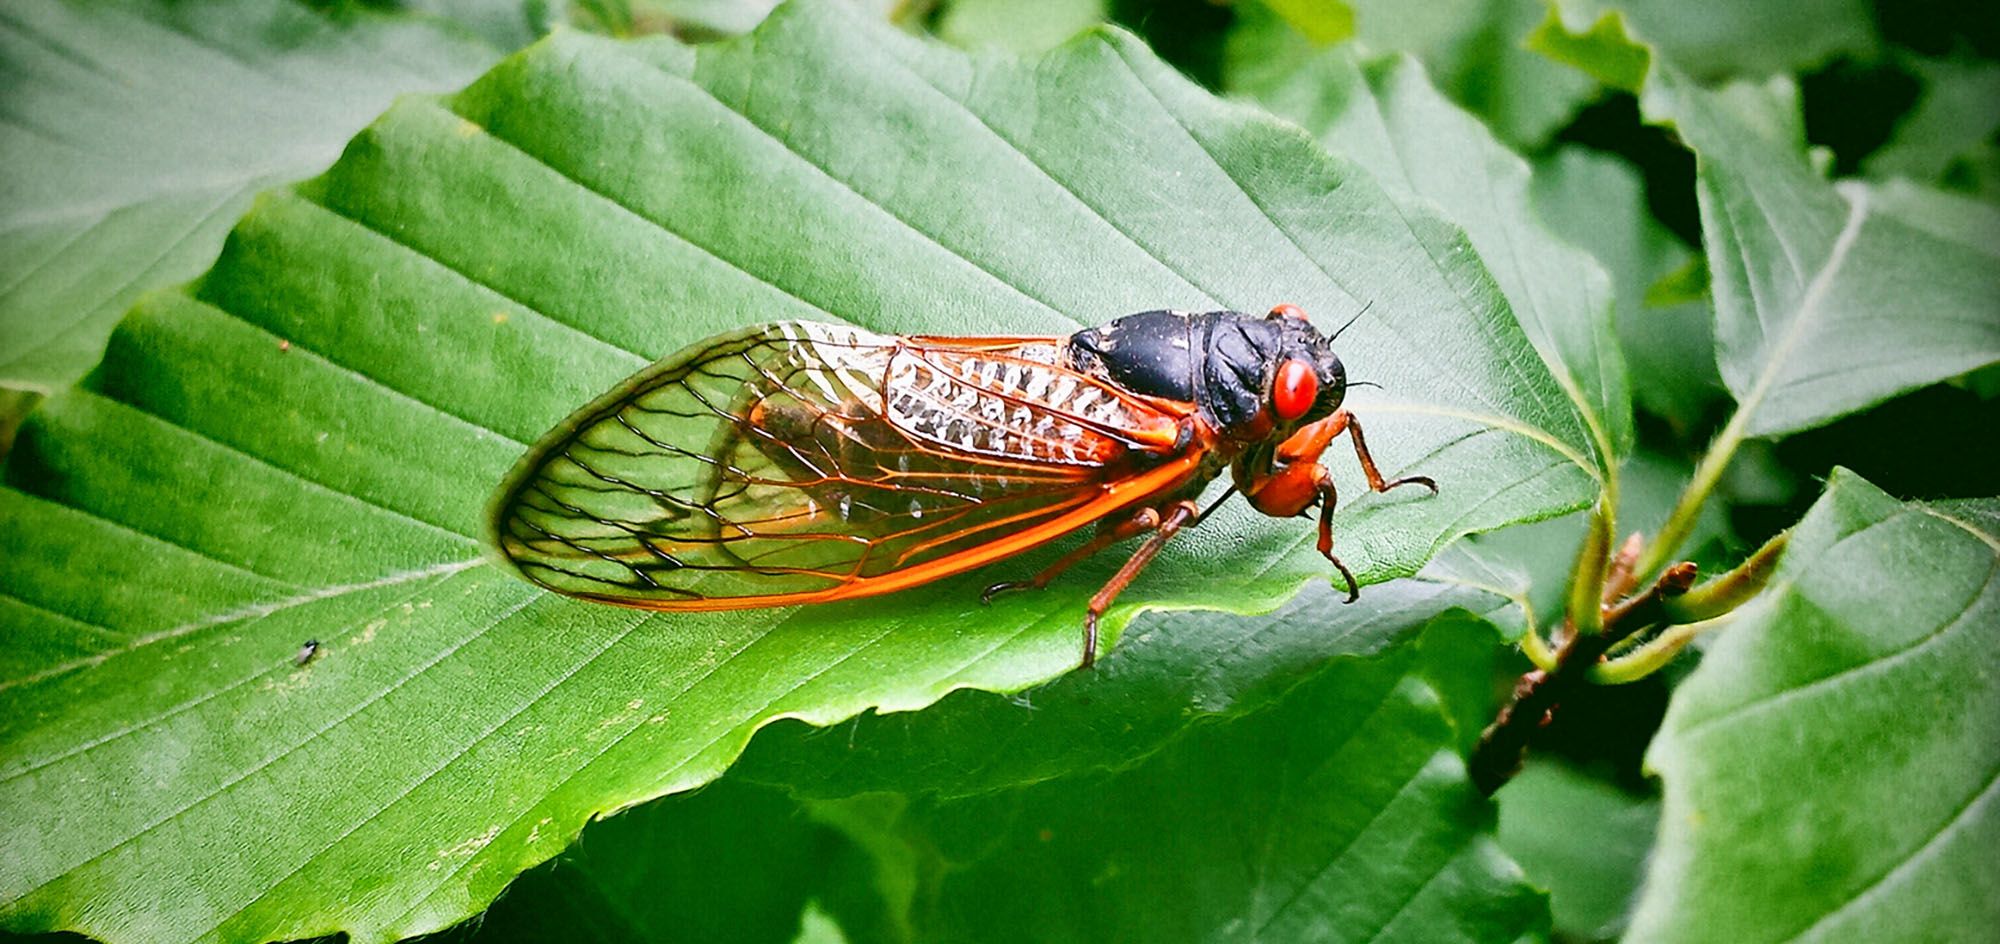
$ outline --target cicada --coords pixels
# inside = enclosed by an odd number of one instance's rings
[[[1335,482],[1319,458],[1335,437],[1347,433],[1371,490],[1435,483],[1422,475],[1385,480],[1369,452],[1358,419],[1341,407],[1349,382],[1331,343],[1294,304],[1267,313],[1148,311],[1062,337],[890,336],[843,325],[795,321],[751,327],[712,338],[658,361],[572,415],[521,458],[496,494],[491,523],[498,552],[524,577],[553,591],[595,601],[652,610],[720,610],[828,602],[900,591],[1006,559],[1094,525],[1095,534],[1028,579],[992,584],[985,594],[1045,586],[1069,566],[1118,542],[1145,536],[1125,564],[1090,599],[1083,629],[1083,665],[1095,661],[1098,618],[1175,534],[1201,521],[1198,495],[1224,472],[1258,512],[1282,518],[1318,512],[1318,548],[1345,579],[1350,602],[1359,586],[1332,549]]]

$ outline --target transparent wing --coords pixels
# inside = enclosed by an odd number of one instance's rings
[[[787,604],[882,592],[964,570],[1074,530],[1163,486],[1184,482],[1197,464],[1173,454],[1179,423],[1172,405],[1141,399],[1060,366],[1058,339],[910,339],[815,323],[788,321],[713,338],[648,368],[572,416],[523,457],[497,496],[493,518],[496,546],[526,577],[559,592],[647,608],[712,609]],[[1105,487],[1127,479],[1141,483],[1139,490]]]

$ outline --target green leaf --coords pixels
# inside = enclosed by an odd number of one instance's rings
[[[479,36],[496,50],[507,51],[517,50],[538,39],[564,21],[565,15],[574,5],[567,0],[389,0],[379,5],[446,20]]]
[[[839,924],[815,903],[809,903],[807,910],[801,915],[801,931],[794,939],[794,944],[844,944],[848,939],[841,931]]]
[[[1240,17],[1258,19],[1274,26],[1279,22],[1284,23],[1310,43],[1321,46],[1330,45],[1353,38],[1356,26],[1354,5],[1344,0],[1266,0],[1262,3],[1246,3],[1237,11]],[[1275,20],[1263,15],[1267,12],[1276,15]]]
[[[743,35],[754,29],[777,5],[777,0],[565,0],[567,19],[571,24],[607,35],[626,37],[660,34],[670,34],[684,39],[699,40]],[[884,20],[891,13],[879,3],[861,4]],[[539,0],[526,0],[531,7]]]
[[[38,0],[10,6],[0,23],[7,50],[0,63],[9,119],[0,131],[0,152],[9,171],[0,203],[0,386],[50,393],[67,387],[96,363],[117,320],[146,289],[189,279],[212,263],[228,229],[259,190],[321,171],[338,155],[340,146],[400,93],[456,89],[493,62],[498,53],[431,22],[356,13],[323,15],[296,4],[238,0],[180,5],[134,1]]]
[[[648,941],[728,941],[737,944],[781,944],[797,937],[808,901],[848,849],[842,834],[809,818],[799,805],[780,792],[724,778],[699,791],[651,802],[589,826],[572,850],[522,875],[477,921],[445,935],[451,944],[501,944],[563,941],[578,944],[623,944]]]
[[[1238,716],[1262,709],[1332,658],[1371,655],[1412,640],[1419,629],[1453,608],[1486,614],[1506,602],[1474,588],[1408,579],[1369,589],[1362,604],[1343,605],[1344,591],[1316,583],[1271,615],[1250,621],[1230,614],[1192,612],[1149,614],[1139,619],[1116,658],[1019,695],[957,692],[922,712],[864,716],[849,724],[823,730],[790,723],[762,731],[733,770],[731,776],[785,787],[808,797],[841,797],[874,791],[955,797],[1027,784],[1081,772],[1126,766],[1173,738],[1190,723]]]
[[[938,36],[956,45],[970,49],[996,48],[1018,53],[1040,53],[1053,48],[1085,29],[1106,20],[1109,12],[1109,0],[950,0],[941,4],[936,30]]]
[[[1539,149],[1599,92],[1598,82],[1528,50],[1523,41],[1544,17],[1547,0],[1487,0],[1466,22],[1471,26],[1440,53],[1423,57],[1450,98],[1480,117],[1503,142],[1524,152]],[[1382,0],[1370,0],[1382,15],[1401,15],[1422,5]],[[1362,39],[1367,40],[1377,11],[1364,12]]]
[[[1532,760],[1495,796],[1499,806],[1499,843],[1518,862],[1534,884],[1548,889],[1554,930],[1561,938],[1581,941],[1614,939],[1622,932],[1639,885],[1658,819],[1658,803],[1637,797],[1557,762]]]
[[[1541,628],[1562,618],[1572,571],[1588,524],[1589,512],[1581,512],[1550,520],[1467,537],[1445,549],[1416,578],[1481,590],[1516,603],[1515,608],[1485,613],[1514,640],[1527,628],[1522,615],[1533,615]],[[1629,456],[1621,468],[1617,521],[1620,537],[1637,531],[1649,536],[1657,534],[1668,517],[1676,496],[1692,477],[1690,462],[1642,447]],[[1735,565],[1741,550],[1721,501],[1705,503],[1690,529],[1684,556],[1712,572],[1722,572]]]
[[[1653,57],[1640,96],[1647,120],[1672,126],[1697,156],[1697,189],[1715,302],[1721,374],[1740,409],[1720,442],[1806,430],[1916,388],[2000,361],[2000,264],[2000,245],[1958,229],[1941,232],[1880,211],[1867,188],[1837,188],[1814,171],[1797,140],[1796,109],[1763,88],[1740,85],[1718,92],[1701,88],[1664,60]],[[1612,13],[1599,21],[1553,20],[1540,36],[1542,47],[1587,69],[1647,52]],[[1880,319],[1884,311],[1901,313],[1891,324]]]
[[[1807,72],[1844,54],[1864,59],[1873,54],[1879,44],[1870,3],[1865,0],[1550,0],[1549,4],[1567,22],[1587,27],[1615,11],[1658,46],[1661,53],[1689,74],[1704,80],[1735,76],[1758,77],[1787,72]],[[1606,79],[1608,84],[1631,87]]]
[[[2000,922],[1993,851],[2000,839],[2000,671],[2000,500],[1903,504],[1842,469],[1795,531],[1771,589],[1744,608],[1677,692],[1648,758],[1666,787],[1660,839],[1629,941],[1951,940]]]
[[[1571,145],[1537,161],[1532,182],[1535,213],[1561,238],[1590,252],[1611,275],[1616,303],[1616,325],[1635,405],[1670,421],[1680,431],[1699,429],[1712,407],[1725,395],[1715,363],[1712,313],[1705,300],[1706,285],[1702,285],[1702,300],[1655,304],[1647,299],[1651,289],[1688,271],[1696,256],[1651,216],[1637,169],[1619,158]]]
[[[1304,941],[1507,941],[1540,939],[1546,932],[1546,906],[1492,839],[1493,808],[1470,787],[1439,692],[1424,678],[1416,647],[1404,646],[1373,658],[1337,658],[1267,709],[1222,723],[1198,724],[1134,767],[944,802],[914,803],[893,824],[893,831],[944,862],[915,910],[918,939],[966,941],[1173,941],[1224,939]],[[1464,682],[1486,682],[1476,663],[1456,670]]]
[[[1299,122],[1332,150],[1361,164],[1392,190],[1430,201],[1461,227],[1501,287],[1535,347],[1592,426],[1596,462],[1611,467],[1632,444],[1630,392],[1612,323],[1611,279],[1589,255],[1556,239],[1538,222],[1530,201],[1530,170],[1522,160],[1497,142],[1474,118],[1452,105],[1429,84],[1420,65],[1405,56],[1364,64],[1345,48],[1318,53],[1285,69],[1247,74],[1236,90],[1250,94],[1273,112]]]
[[[1239,4],[1239,20],[1230,37],[1230,83],[1242,89],[1266,84],[1261,73],[1279,80],[1292,64],[1332,43],[1351,38],[1375,53],[1406,53],[1421,59],[1444,94],[1476,115],[1510,146],[1530,151],[1543,145],[1598,88],[1595,80],[1526,50],[1522,41],[1545,15],[1545,0],[1450,0],[1446,2],[1406,3],[1395,0],[1358,0],[1351,4],[1280,3],[1261,4]],[[1302,15],[1292,7],[1314,8],[1321,16]]]
[[[1905,176],[1925,183],[1940,180],[1959,161],[1993,139],[1995,132],[2000,130],[2000,63],[1983,60],[1934,60],[1912,57],[1908,62],[1923,84],[1923,92],[1915,108],[1898,123],[1889,142],[1863,163],[1868,174],[1877,177]]]
[[[138,940],[293,938],[340,931],[370,942],[441,928],[485,906],[514,875],[560,851],[589,817],[713,780],[758,727],[788,716],[823,725],[868,709],[912,710],[958,688],[1019,689],[1074,666],[1084,600],[1118,562],[1098,560],[1048,590],[978,607],[979,582],[1032,571],[1048,554],[895,598],[799,610],[651,615],[552,597],[484,562],[477,542],[486,495],[529,440],[648,360],[734,325],[792,317],[843,318],[877,330],[944,333],[1060,332],[1141,308],[1303,304],[1326,324],[1374,303],[1341,344],[1353,372],[1400,393],[1361,389],[1351,398],[1387,471],[1435,475],[1442,496],[1351,494],[1337,520],[1336,547],[1369,583],[1412,572],[1452,536],[1576,508],[1595,494],[1588,435],[1458,230],[1281,123],[1201,93],[1120,32],[1096,33],[1036,62],[966,57],[825,3],[782,8],[749,38],[692,49],[667,39],[623,43],[559,31],[450,99],[404,98],[357,140],[324,178],[261,198],[192,293],[154,295],[123,323],[88,388],[50,398],[21,431],[0,496],[0,790],[6,925]],[[1169,550],[1106,622],[1111,635],[1139,607],[1271,608],[1330,572],[1304,523],[1260,518],[1237,503]],[[1336,476],[1358,483],[1351,456],[1333,456]],[[292,663],[305,639],[322,643],[315,662]]]

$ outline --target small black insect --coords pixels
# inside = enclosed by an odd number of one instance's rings
[[[295,666],[302,667],[312,661],[318,654],[321,644],[317,639],[309,639],[301,646],[294,659]]]

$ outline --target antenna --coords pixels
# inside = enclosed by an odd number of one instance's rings
[[[1337,330],[1333,334],[1329,340],[1336,340],[1346,330],[1367,313],[1372,306],[1373,302],[1372,299],[1363,305],[1362,309],[1359,311]]]

